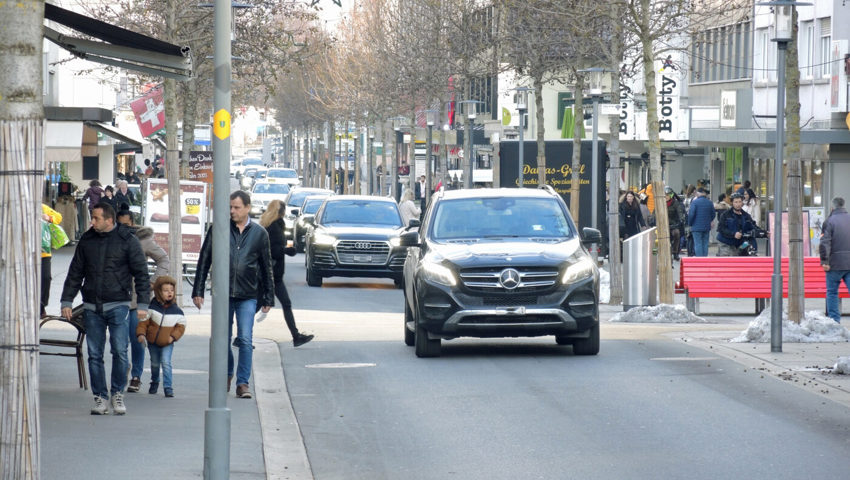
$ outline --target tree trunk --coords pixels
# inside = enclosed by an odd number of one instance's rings
[[[798,37],[797,12],[794,8],[793,19],[793,37],[786,50],[786,114],[787,135],[785,141],[785,159],[787,163],[787,189],[789,252],[788,297],[788,319],[799,324],[804,315],[804,279],[803,266],[804,258],[803,245],[801,163],[800,152],[800,109],[799,92],[800,80],[797,35]]]
[[[189,178],[188,166],[191,151],[194,150],[194,130],[196,126],[198,93],[197,90],[197,78],[194,77],[183,83],[184,97],[183,102],[183,137],[180,167],[180,178]]]
[[[666,196],[664,192],[664,184],[662,176],[661,151],[659,128],[658,109],[654,60],[654,53],[651,40],[642,39],[642,57],[644,73],[644,85],[646,90],[647,116],[650,162],[650,176],[656,204],[655,211],[657,230],[658,260],[658,283],[659,301],[663,304],[673,304],[673,282],[669,222],[667,214]],[[645,7],[641,9],[648,18],[649,12],[649,0],[641,0]],[[645,21],[648,26],[649,21],[647,17]]]
[[[538,185],[542,186],[546,184],[546,168],[544,114],[544,108],[542,96],[544,86],[542,80],[542,74],[537,75],[533,75],[532,79],[535,91],[534,90],[536,117],[536,132],[537,154],[536,158],[538,170]],[[521,144],[518,148],[524,148]]]
[[[361,130],[359,122],[355,122],[355,126],[354,131],[355,131],[353,147],[354,155],[354,194],[360,195],[362,191],[361,180],[362,165],[361,164],[362,158],[359,150],[361,146],[360,143],[360,134]]]
[[[328,168],[330,189],[336,192],[336,181],[337,177],[336,172],[336,127],[334,119],[330,119],[328,122]]]
[[[42,26],[44,19],[44,0],[38,1],[0,2],[0,14],[9,19],[0,30],[0,171],[5,172],[0,177],[0,293],[0,370],[0,476],[4,479],[40,479],[39,346],[38,330],[39,302],[40,283],[39,278],[41,255],[41,203],[44,175],[44,118],[42,98]]]
[[[609,119],[609,130],[611,134],[609,141],[608,150],[610,165],[608,172],[608,217],[609,247],[610,305],[617,305],[623,302],[622,269],[619,225],[619,203],[621,170],[619,152],[619,129],[620,117],[611,115]],[[620,87],[619,75],[612,75],[612,91],[619,95]]]
[[[168,250],[170,266],[170,275],[176,279],[182,279],[182,213],[180,197],[180,174],[179,153],[177,139],[177,124],[178,118],[176,80],[165,78],[164,103],[166,123],[166,170],[169,212],[169,246]],[[167,41],[174,43],[173,33],[176,26],[176,5],[175,0],[168,0],[166,7],[166,33]],[[183,305],[183,281],[178,281],[176,287],[177,305]]]
[[[577,75],[576,79],[574,101],[574,113],[573,146],[570,179],[570,211],[574,221],[578,224],[580,213],[580,184],[582,127],[583,121],[583,95],[584,81],[582,75]]]

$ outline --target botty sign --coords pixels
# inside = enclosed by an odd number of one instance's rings
[[[135,115],[138,126],[141,133],[144,137],[150,137],[160,132],[163,132],[165,128],[165,119],[163,95],[163,88],[156,88],[151,90],[144,96],[131,102],[130,106]]]

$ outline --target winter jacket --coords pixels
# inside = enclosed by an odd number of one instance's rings
[[[714,219],[715,215],[714,205],[709,198],[703,196],[699,196],[691,202],[688,214],[688,224],[691,228],[691,231],[702,232],[706,232],[711,230],[711,223]]]
[[[400,213],[402,217],[404,227],[408,227],[410,219],[419,219],[421,214],[421,209],[411,200],[405,200],[399,205]]]
[[[90,210],[99,203],[104,195],[104,191],[102,187],[98,186],[89,187],[85,193],[83,198],[88,201],[89,210]]]
[[[122,204],[126,204],[128,206],[132,205],[134,197],[132,191],[128,190],[126,195],[119,190],[115,194],[113,198],[113,203],[114,201],[116,211],[120,211]]]
[[[637,202],[631,205],[624,201],[619,204],[620,225],[623,230],[619,233],[625,238],[628,238],[641,232],[641,228],[646,226],[646,223],[643,217],[639,203]]]
[[[735,238],[735,232],[747,233],[753,231],[755,226],[751,216],[746,212],[742,210],[740,214],[736,214],[733,208],[731,208],[722,214],[718,222],[717,235],[717,240],[722,243],[735,247],[741,246],[743,239]]]
[[[149,279],[152,285],[160,276],[168,274],[170,263],[167,253],[153,240],[153,230],[149,227],[131,227],[139,240],[146,257],[152,260],[156,267],[155,275]],[[135,291],[130,307],[132,309],[137,308]]]
[[[230,242],[229,297],[239,300],[260,298],[262,306],[274,306],[274,281],[269,239],[267,231],[257,223],[249,219],[247,224],[241,233],[234,222],[230,221],[229,238]],[[202,246],[197,266],[196,279],[192,295],[193,297],[204,297],[205,284],[212,262],[212,226],[210,226]]]
[[[273,276],[275,283],[282,282],[285,270],[285,255],[294,256],[296,253],[295,247],[286,247],[287,244],[284,232],[284,220],[280,218],[267,227],[268,232],[271,256],[273,263]]]
[[[667,200],[667,209],[669,226],[670,230],[678,229],[681,231],[685,223],[686,218],[686,214],[681,202],[674,196],[672,198]]]
[[[760,208],[759,201],[754,199],[750,199],[749,203],[745,203],[742,208],[745,211],[750,214],[750,215],[753,220],[757,225],[760,218]]]
[[[822,265],[829,265],[831,270],[850,270],[850,215],[845,208],[835,208],[824,223],[820,242],[819,251]]]
[[[61,298],[61,307],[70,307],[78,292],[82,292],[82,298],[86,308],[94,310],[107,310],[119,305],[130,305],[134,281],[138,298],[138,309],[147,310],[151,291],[146,258],[139,241],[129,228],[119,223],[109,232],[101,233],[91,228],[83,234],[77,246],[66,277]]]
[[[140,335],[144,335],[148,343],[162,347],[169,345],[169,337],[173,338],[176,343],[183,335],[185,331],[186,321],[184,313],[174,302],[164,306],[155,297],[151,302],[146,319],[139,322],[135,331],[136,336]]]

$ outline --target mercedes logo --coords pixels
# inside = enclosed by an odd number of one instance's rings
[[[512,268],[508,268],[503,270],[500,274],[499,278],[499,282],[505,289],[512,290],[518,287],[520,282],[520,275],[518,271]]]
[[[371,244],[368,242],[355,242],[354,246],[356,249],[363,250],[367,250],[371,248]]]

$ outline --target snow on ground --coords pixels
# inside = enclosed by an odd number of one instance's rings
[[[832,373],[841,374],[850,374],[850,356],[846,357],[839,357],[838,361],[833,368]]]
[[[607,304],[610,300],[610,274],[607,269],[600,268],[599,271],[600,278],[599,299],[599,304]]]
[[[782,336],[782,342],[798,343],[850,342],[850,332],[840,324],[825,316],[820,311],[808,311],[799,325],[788,320],[787,312],[783,309]],[[744,343],[748,342],[761,343],[770,342],[770,334],[771,312],[768,307],[760,315],[750,322],[748,327],[741,335],[730,340],[730,342]]]
[[[612,322],[647,323],[709,323],[704,319],[688,311],[684,305],[676,305],[662,304],[655,306],[646,306],[636,307],[624,312],[617,314],[608,321]]]

